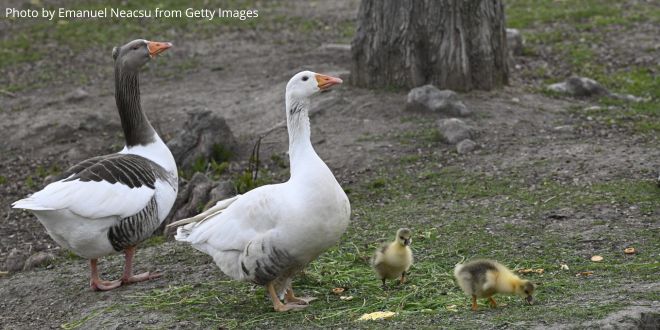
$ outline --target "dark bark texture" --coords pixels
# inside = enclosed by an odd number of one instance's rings
[[[352,43],[353,64],[351,74],[351,84],[369,88],[410,88],[432,83],[439,88],[466,91],[474,89],[490,90],[508,83],[508,70],[504,7],[501,0],[362,0],[358,16],[358,31]]]

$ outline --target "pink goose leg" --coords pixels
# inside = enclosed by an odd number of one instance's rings
[[[97,259],[90,259],[91,275],[90,286],[92,290],[97,291],[106,291],[111,290],[118,287],[122,285],[122,282],[118,280],[114,281],[105,281],[100,279],[97,268]]]
[[[122,278],[120,280],[123,285],[159,278],[162,274],[158,273],[154,273],[146,272],[139,274],[133,276],[132,262],[133,264],[133,257],[135,253],[136,247],[129,247],[125,249],[125,266]]]

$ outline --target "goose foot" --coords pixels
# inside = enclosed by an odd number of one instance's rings
[[[156,279],[162,276],[162,274],[160,273],[155,273],[145,272],[140,274],[134,275],[130,275],[127,277],[122,277],[121,282],[123,285],[128,284],[146,281],[154,279]]]
[[[318,298],[312,297],[296,297],[291,287],[289,287],[286,292],[285,297],[285,303],[287,304],[302,305],[309,305],[310,302],[315,300]]]
[[[122,281],[110,281],[100,280],[97,267],[97,259],[90,259],[91,276],[90,283],[90,288],[94,291],[106,291],[114,289],[122,285]]]
[[[283,304],[280,302],[279,304],[275,304],[273,309],[277,312],[283,312],[296,311],[304,309],[308,307],[310,305],[303,305],[292,303]]]
[[[304,305],[308,305],[312,301],[317,300],[317,298],[315,297],[290,297],[292,298],[287,297],[286,299],[285,297],[285,303],[288,304]]]
[[[133,257],[135,253],[135,247],[129,247],[125,249],[125,265],[123,275],[120,282],[124,285],[156,279],[163,275],[159,273],[155,273],[145,272],[140,274],[134,275],[132,267],[133,261]]]
[[[285,312],[299,310],[303,309],[309,306],[308,302],[314,299],[305,300],[308,298],[299,298],[295,297],[292,290],[290,286],[286,291],[285,298],[287,303],[285,305],[280,301],[275,289],[273,282],[267,284],[267,289],[273,303],[273,307],[276,312]]]
[[[108,291],[116,288],[122,285],[122,282],[117,280],[115,281],[108,281],[97,279],[96,282],[93,278],[90,282],[90,286],[93,291]]]
[[[492,297],[493,296],[489,297],[488,298],[491,308],[495,308],[497,307],[497,303],[496,302]]]

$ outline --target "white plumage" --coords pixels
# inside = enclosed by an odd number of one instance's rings
[[[305,306],[308,300],[294,297],[291,285],[291,278],[319,255],[337,242],[346,229],[350,218],[350,205],[346,195],[327,166],[316,153],[311,145],[308,114],[309,96],[320,90],[341,82],[342,80],[305,71],[297,74],[288,82],[286,94],[286,106],[289,135],[289,152],[291,168],[291,177],[287,182],[259,187],[241,196],[221,202],[194,220],[184,219],[179,224],[194,221],[178,229],[176,239],[189,243],[197,249],[213,257],[214,261],[223,272],[234,279],[248,281],[267,286],[276,311],[284,311]],[[278,300],[282,295],[286,295],[286,306]]]

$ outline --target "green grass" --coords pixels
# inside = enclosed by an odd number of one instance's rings
[[[96,19],[75,19],[57,18],[51,21],[43,18],[33,19],[9,18],[8,30],[0,40],[0,85],[5,85],[5,90],[13,92],[46,87],[56,82],[83,84],[90,76],[111,74],[111,48],[137,38],[178,42],[182,40],[208,40],[220,34],[238,31],[253,30],[259,32],[272,32],[288,30],[304,39],[320,32],[337,36],[333,42],[350,40],[352,18],[336,21],[280,13],[289,4],[285,1],[228,0],[221,3],[223,9],[259,9],[259,17],[245,20],[222,18],[216,18],[212,20],[187,18],[123,18],[111,17]],[[99,2],[95,0],[66,1],[66,10],[96,10],[106,8],[118,8],[126,10],[151,9],[153,15],[156,8],[185,11],[186,8],[216,8],[218,4],[204,0],[156,0]],[[170,58],[155,74],[162,78],[184,77],[185,73],[203,67],[202,62],[193,56],[184,59]],[[25,4],[26,8],[45,8],[51,10],[59,8],[63,4],[49,3],[44,4]],[[11,81],[3,81],[8,72],[17,77]],[[38,71],[29,63],[41,62]]]
[[[530,28],[536,26],[552,24],[564,24],[575,25],[587,23],[594,23],[600,26],[615,24],[623,24],[629,22],[641,22],[650,20],[657,21],[659,17],[657,10],[648,10],[650,6],[642,4],[635,4],[629,8],[624,8],[621,1],[613,0],[587,0],[565,1],[533,0],[505,0],[507,20],[507,26],[514,28]]]
[[[422,158],[414,167],[403,161],[379,168],[368,178],[346,187],[351,190],[352,224],[339,245],[320,256],[293,282],[297,293],[318,297],[307,310],[295,313],[274,313],[262,287],[230,281],[220,276],[145,292],[138,292],[130,297],[131,304],[111,306],[120,313],[151,311],[172,315],[175,320],[188,320],[201,327],[247,328],[258,327],[345,327],[356,328],[391,327],[483,327],[525,327],[542,320],[548,324],[574,322],[600,318],[627,305],[627,299],[648,301],[658,294],[630,292],[630,283],[647,283],[657,281],[657,269],[660,265],[653,251],[660,251],[659,230],[635,227],[625,231],[603,230],[599,236],[605,243],[594,252],[583,236],[578,219],[562,220],[576,223],[572,230],[546,230],[546,212],[566,208],[586,211],[604,206],[625,210],[634,205],[654,223],[653,213],[660,207],[660,192],[652,183],[622,180],[579,186],[560,184],[549,179],[541,181],[531,192],[523,174],[495,177],[450,166],[438,170],[433,166],[440,159]],[[478,314],[469,310],[469,300],[454,284],[452,272],[455,263],[475,257],[495,258],[513,268],[544,268],[546,273],[521,275],[540,284],[535,305],[528,306],[518,297],[497,296],[500,308],[492,311],[482,300]],[[380,240],[391,238],[400,226],[413,229],[413,248],[416,260],[407,283],[402,286],[390,281],[386,290],[382,290],[369,265],[369,261]],[[164,258],[199,264],[199,258],[189,258],[199,254],[184,245]],[[363,314],[376,311],[392,311],[398,314],[390,321],[365,322],[356,320]],[[590,227],[626,226],[615,219],[601,219]],[[624,255],[618,242],[627,242],[641,252],[632,256]],[[343,300],[331,291],[338,286],[344,288],[343,296],[351,296],[352,300]],[[590,262],[589,257],[596,252],[606,259],[600,263]],[[614,301],[605,298],[610,296],[632,297]],[[584,271],[594,272],[592,276],[575,276]],[[569,264],[570,270],[560,270],[561,263]]]
[[[43,58],[50,53],[43,46],[43,42],[56,43],[59,50],[63,47],[75,53],[91,47],[102,47],[110,49],[111,45],[118,45],[132,39],[142,36],[158,40],[170,39],[172,32],[185,33],[191,33],[199,37],[208,37],[217,32],[219,27],[244,28],[254,27],[254,20],[243,21],[236,19],[217,19],[213,20],[180,18],[153,18],[147,19],[109,17],[100,19],[78,19],[56,18],[51,21],[40,19],[38,23],[27,24],[16,34],[0,41],[0,69],[10,65],[27,62],[32,62]],[[191,7],[196,8],[208,8],[208,2],[200,0],[189,1],[179,0],[143,0],[139,2],[126,2],[111,4],[90,0],[81,0],[67,5],[66,9],[75,10],[95,10],[107,8],[118,8],[126,10],[147,9],[154,11],[156,7],[172,10],[184,10]],[[234,0],[222,2],[226,8],[232,8],[241,9],[254,7],[254,2]],[[45,8],[53,10],[59,7],[46,4]],[[21,19],[8,19],[20,25]],[[94,20],[92,25],[89,20]]]
[[[593,78],[614,93],[629,94],[644,98],[644,102],[634,103],[605,97],[600,101],[604,106],[613,105],[617,107],[616,111],[602,112],[597,115],[601,121],[626,127],[637,133],[653,135],[660,132],[660,80],[657,73],[660,69],[657,63],[647,67],[634,64],[623,67],[610,66],[611,59],[604,56],[599,49],[611,49],[606,46],[611,38],[616,38],[633,31],[640,24],[650,22],[660,22],[660,8],[642,3],[624,3],[612,0],[600,1],[592,0],[570,1],[524,0],[510,0],[506,2],[507,23],[508,27],[521,28],[526,40],[525,52],[527,56],[539,57],[541,47],[550,51],[551,60],[550,67],[566,68],[571,74]],[[568,78],[557,75],[543,66],[522,72],[525,77],[539,80],[543,86]],[[622,27],[625,32],[615,32]],[[560,96],[550,93],[544,91],[547,95]],[[597,50],[591,47],[599,44]]]

